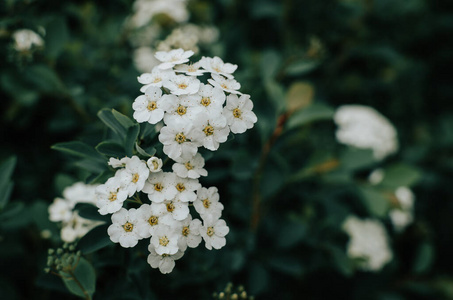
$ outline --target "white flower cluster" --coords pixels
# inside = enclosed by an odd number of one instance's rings
[[[382,223],[376,220],[368,219],[362,220],[352,215],[347,218],[343,224],[343,228],[348,234],[350,238],[347,248],[347,252],[348,256],[354,259],[359,259],[359,267],[364,270],[369,271],[378,271],[394,257],[388,243],[388,238],[387,233]]]
[[[136,98],[133,104],[135,121],[154,124],[163,121],[165,125],[160,129],[159,140],[163,145],[163,152],[174,161],[171,172],[162,171],[162,160],[154,156],[146,162],[136,156],[119,159],[111,158],[108,164],[117,169],[115,175],[97,188],[97,204],[100,214],[112,214],[112,224],[107,230],[112,241],[126,248],[135,246],[139,240],[150,238],[148,262],[153,268],[158,268],[163,274],[172,272],[176,260],[182,257],[187,247],[195,248],[204,240],[207,249],[219,249],[225,246],[229,228],[221,217],[223,206],[219,201],[219,195],[216,187],[203,188],[197,179],[201,176],[207,176],[204,159],[198,151],[199,146],[212,150],[218,150],[219,144],[226,141],[230,131],[234,133],[242,133],[253,126],[257,119],[252,111],[253,105],[248,95],[243,95],[238,91],[240,85],[232,75],[237,66],[223,62],[220,58],[203,58],[195,64],[186,64],[193,52],[179,49],[168,52],[158,52],[155,57],[162,63],[149,73],[142,74],[137,80],[144,85],[141,89],[144,94]],[[132,197],[135,202],[142,203],[139,193],[144,194],[150,200],[151,204],[141,204],[139,208],[123,209],[123,202]],[[208,83],[203,85],[197,77],[207,72],[211,73],[212,78],[208,79]],[[201,219],[193,218],[189,205],[197,212]]]
[[[48,209],[49,215],[49,219],[54,222],[62,222],[61,237],[62,240],[69,243],[73,242],[78,238],[82,237],[93,228],[103,223],[104,222],[94,221],[80,217],[74,208],[77,203],[87,203],[96,204],[96,197],[95,190],[96,186],[92,185],[87,185],[81,182],[78,182],[64,189],[63,194],[63,198],[55,198],[53,202]]]
[[[144,26],[151,21],[154,16],[160,14],[165,14],[176,22],[179,23],[186,22],[189,17],[189,13],[187,9],[187,0],[136,0],[133,7],[134,13],[130,21],[132,25],[136,27],[140,27]]]
[[[26,51],[30,50],[33,46],[38,47],[40,47],[44,45],[44,40],[38,34],[31,30],[27,29],[22,29],[14,32],[12,36],[14,40],[14,49],[19,52]]]
[[[167,36],[165,40],[161,41],[157,46],[157,51],[169,51],[173,49],[180,48],[193,51],[195,53],[199,53],[199,45],[208,45],[213,43],[218,40],[219,32],[217,28],[212,26],[207,26],[201,27],[194,24],[185,24],[176,28]]]
[[[396,231],[399,232],[403,231],[406,227],[412,223],[414,219],[414,206],[415,196],[411,189],[405,186],[401,186],[396,189],[394,193],[395,197],[392,202],[393,207],[389,212],[389,216],[392,223]],[[370,183],[376,185],[380,183],[385,177],[385,173],[383,169],[376,169],[369,175],[369,179]]]
[[[337,140],[341,143],[362,149],[372,149],[375,159],[382,160],[387,156],[396,152],[398,148],[397,132],[393,125],[383,116],[374,109],[370,107],[361,105],[344,105],[338,108],[334,116],[334,121],[339,127],[336,133]]]

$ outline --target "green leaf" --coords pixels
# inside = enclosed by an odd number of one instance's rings
[[[140,139],[144,139],[147,138],[151,139],[155,137],[156,136],[158,132],[156,130],[155,125],[151,124],[147,122],[143,122],[145,123],[140,123]]]
[[[60,143],[56,144],[51,147],[52,149],[60,151],[79,157],[84,158],[101,161],[103,162],[105,159],[92,147],[87,144],[84,143],[79,141],[70,141],[72,142],[68,142]]]
[[[58,16],[46,25],[45,47],[45,51],[49,57],[54,59],[58,57],[65,45],[69,39],[69,34],[68,29],[65,18]]]
[[[340,161],[340,167],[347,170],[356,170],[364,168],[369,167],[375,163],[376,161],[373,155],[372,150],[368,149],[359,149],[351,147],[346,147],[342,152],[339,157]]]
[[[271,79],[269,79],[264,82],[264,86],[267,94],[270,100],[273,102],[275,111],[274,112],[278,115],[285,110],[286,102],[286,96],[285,91],[282,85]]]
[[[11,156],[13,157],[10,157],[0,165],[0,210],[4,208],[8,202],[13,188],[13,184],[11,180],[12,175],[17,161],[17,157],[15,156]]]
[[[253,295],[257,295],[265,290],[269,283],[269,279],[270,279],[269,273],[264,267],[261,263],[252,263],[250,267],[249,268],[249,281],[248,279],[249,287],[249,293]]]
[[[113,142],[106,141],[98,144],[95,148],[99,153],[112,157],[121,158],[126,156],[126,153],[123,146],[117,143]]]
[[[81,238],[77,245],[77,247],[81,250],[83,254],[88,254],[113,244],[113,243],[110,239],[109,234],[108,236],[107,231],[109,224],[97,226],[86,234],[86,235]]]
[[[98,116],[102,121],[107,126],[122,139],[124,139],[125,138],[127,133],[127,129],[119,122],[110,109],[103,109],[98,112]]]
[[[344,251],[344,250],[338,248],[334,246],[330,246],[332,247],[329,247],[330,253],[333,260],[333,264],[340,273],[347,277],[351,277],[353,275],[354,271],[354,266],[353,261],[349,259],[349,258]]]
[[[104,184],[109,178],[113,176],[112,172],[110,170],[106,170],[100,174],[93,174],[90,176],[85,180],[87,184]]]
[[[25,206],[24,203],[20,202],[13,202],[9,204],[0,212],[0,219],[2,222],[8,219],[15,217],[22,212]]]
[[[430,243],[426,242],[424,242],[418,247],[414,262],[413,269],[414,273],[418,274],[423,273],[428,271],[432,264],[434,260],[435,252],[434,246]]]
[[[39,91],[49,93],[55,94],[55,92],[61,92],[59,93],[65,92],[65,88],[63,83],[55,72],[46,65],[34,65],[30,67],[26,73],[26,77]]]
[[[102,215],[98,212],[98,208],[94,205],[89,203],[78,203],[74,208],[74,210],[76,210],[80,216],[86,219],[104,221],[109,221],[111,217],[103,215]]]
[[[303,266],[299,260],[293,257],[283,256],[277,256],[270,258],[268,262],[269,264],[273,269],[281,272],[287,274],[297,277],[302,275],[304,272]]]
[[[116,120],[126,129],[127,129],[130,127],[135,125],[135,123],[128,117],[113,109],[112,108],[112,113]]]
[[[95,286],[96,280],[95,271],[92,265],[85,259],[81,257],[78,263],[76,268],[71,275],[74,277],[68,278],[68,274],[61,271],[59,272],[63,277],[63,281],[70,292],[74,294],[83,298],[87,298],[87,295],[92,296],[95,291]]]
[[[362,198],[364,204],[372,215],[378,217],[383,217],[386,215],[389,208],[389,200],[383,196],[383,194],[372,188],[366,187],[361,187],[359,188]]]
[[[138,136],[140,128],[138,124],[134,124],[134,125],[128,128],[128,131],[126,136],[124,148],[127,156],[132,157],[134,150],[134,146],[136,143]]]
[[[382,186],[394,188],[405,186],[409,187],[413,185],[419,181],[421,177],[421,172],[417,169],[409,165],[403,164],[400,163],[389,167],[384,170],[384,177],[380,185]]]
[[[314,103],[303,109],[299,110],[292,114],[288,121],[286,125],[287,129],[292,129],[301,126],[305,125],[312,122],[324,120],[332,120],[334,113],[334,109],[324,104]]]
[[[108,170],[107,162],[105,160],[101,162],[97,160],[95,161],[94,161],[90,159],[84,159],[74,163],[76,166],[89,172],[92,173],[98,174]]]
[[[294,75],[292,76],[299,75],[303,75],[308,73],[315,69],[319,66],[319,61],[309,60],[305,60],[305,59],[293,63],[287,67],[285,71],[289,75]]]
[[[279,68],[281,64],[281,58],[278,52],[271,50],[267,50],[262,54],[261,63],[261,73],[264,79],[267,80],[275,77]]]
[[[141,155],[145,157],[151,157],[156,153],[156,149],[154,147],[150,147],[146,150],[142,148],[136,143],[135,145],[137,152]]]

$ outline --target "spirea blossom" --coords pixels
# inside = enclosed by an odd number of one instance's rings
[[[383,116],[374,109],[370,107],[361,105],[343,105],[337,109],[334,116],[334,120],[338,127],[336,134],[336,138],[340,143],[363,149],[369,149],[373,150],[374,157],[379,160],[383,159],[387,156],[394,153],[398,150],[398,146],[397,133],[395,127],[390,123],[388,119]]]
[[[158,268],[164,274],[171,272],[175,265],[175,260],[181,258],[187,249],[197,247],[203,240],[207,249],[219,249],[226,245],[226,239],[229,229],[225,221],[221,218],[224,207],[220,202],[219,190],[215,187],[204,188],[197,179],[208,174],[205,165],[205,160],[199,150],[200,146],[215,152],[227,140],[230,133],[242,133],[253,127],[256,117],[252,110],[253,106],[249,95],[244,94],[238,98],[240,84],[234,80],[234,72],[238,66],[223,62],[219,57],[209,58],[204,57],[200,62],[191,63],[187,60],[194,52],[178,49],[167,52],[158,52],[155,57],[162,63],[150,72],[138,76],[138,81],[143,85],[140,90],[143,94],[139,95],[131,105],[134,110],[133,117],[137,122],[154,124],[163,154],[146,158],[139,156],[109,158],[109,165],[116,170],[115,174],[96,189],[97,195],[96,204],[101,214],[112,214],[112,224],[108,229],[109,239],[125,248],[134,247],[140,239],[149,239],[149,251],[148,262],[152,268]],[[213,79],[203,82],[196,77],[208,72]],[[125,203],[130,201],[139,207],[126,209]],[[63,213],[55,214],[55,218],[69,218]],[[54,208],[65,207],[63,203],[57,202]],[[146,137],[142,137],[146,144]]]
[[[31,30],[27,29],[21,29],[16,31],[15,31],[12,36],[14,40],[14,49],[17,51],[27,51],[32,49],[32,47],[39,47],[44,45],[44,40],[38,34]]]
[[[383,224],[376,220],[368,219],[362,220],[354,216],[349,216],[343,224],[343,228],[348,234],[350,238],[347,248],[347,253],[350,258],[359,259],[359,267],[364,270],[371,271],[378,271],[383,268],[385,264],[392,260],[393,255],[388,243],[388,236]]]

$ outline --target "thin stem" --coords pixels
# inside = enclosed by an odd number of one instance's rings
[[[74,281],[82,291],[85,296],[85,299],[87,300],[91,300],[91,296],[89,294],[85,289],[78,279],[76,277],[72,270],[70,270],[69,273]]]

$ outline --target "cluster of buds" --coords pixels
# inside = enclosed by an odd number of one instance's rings
[[[79,251],[75,252],[76,247],[72,244],[65,243],[62,248],[52,249],[48,249],[47,267],[45,268],[45,272],[49,273],[51,272],[58,275],[61,273],[65,273],[70,274],[76,268],[81,256],[81,252]]]
[[[235,289],[233,284],[232,283],[228,283],[224,290],[224,291],[217,293],[218,292],[213,293],[213,299],[226,300],[237,300],[241,299],[248,300],[255,300],[254,296],[249,296],[242,285]]]
[[[197,178],[209,174],[204,168],[205,161],[197,148],[204,147],[213,151],[219,149],[219,144],[225,142],[230,132],[242,133],[253,126],[257,119],[252,111],[253,105],[248,94],[244,95],[239,92],[240,85],[232,75],[238,66],[223,62],[219,57],[209,58],[203,57],[199,62],[192,64],[185,64],[194,52],[179,49],[166,52],[156,52],[156,58],[162,62],[149,73],[142,74],[138,79],[144,86],[140,89],[144,94],[136,98],[133,104],[134,118],[138,123],[147,122],[151,124],[164,123],[160,130],[158,139],[163,145],[164,154],[174,161],[170,171],[164,171],[162,159],[154,156],[146,161],[137,156],[118,158],[110,158],[109,165],[117,169],[115,175],[96,188],[97,199],[96,204],[101,215],[112,214],[112,224],[107,230],[112,241],[126,248],[133,247],[142,239],[150,239],[148,262],[153,268],[158,268],[164,274],[172,271],[175,265],[175,260],[181,258],[188,247],[195,248],[204,240],[207,249],[219,249],[225,246],[229,228],[221,217],[223,206],[219,201],[219,194],[216,187],[202,187]],[[139,208],[124,209],[123,203],[127,200],[141,204]],[[207,84],[202,84],[197,77],[207,73],[211,74]],[[142,198],[147,198],[151,204],[143,203]],[[194,213],[198,214],[200,219],[193,217]]]

